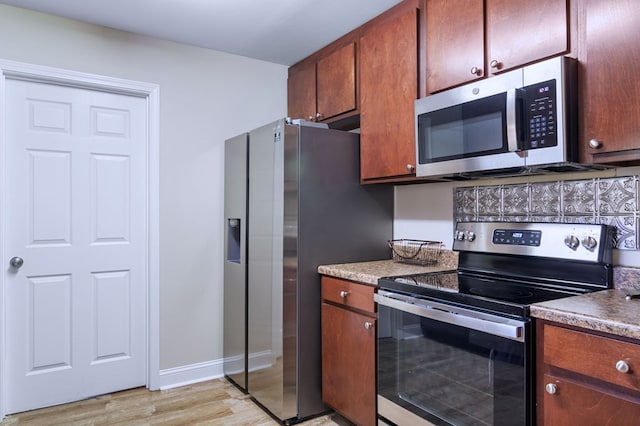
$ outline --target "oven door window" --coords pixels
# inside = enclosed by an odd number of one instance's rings
[[[436,424],[469,425],[527,425],[528,411],[526,405],[527,392],[525,364],[525,343],[438,321],[384,306],[379,305],[378,370],[378,392],[380,396],[424,419]]]
[[[481,99],[419,115],[418,120],[418,149],[419,163],[423,164],[507,152],[508,146],[506,131],[506,92]]]

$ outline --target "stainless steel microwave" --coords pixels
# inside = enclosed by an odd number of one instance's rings
[[[418,177],[470,177],[498,175],[515,175],[546,167],[551,171],[563,171],[577,160],[577,127],[576,106],[577,73],[575,60],[567,57],[558,57],[415,100],[416,154],[416,173]]]

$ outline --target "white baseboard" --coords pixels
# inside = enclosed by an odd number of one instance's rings
[[[168,389],[219,378],[224,376],[223,359],[219,359],[163,370],[161,370],[159,376],[160,390]],[[270,350],[249,355],[249,371],[254,371],[267,368],[274,364],[273,354]],[[233,357],[230,361],[235,365],[242,360],[237,357]]]
[[[204,362],[163,370],[160,373],[160,389],[164,390],[223,377],[223,359]]]

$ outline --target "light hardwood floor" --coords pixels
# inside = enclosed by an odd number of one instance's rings
[[[217,379],[205,382],[162,391],[151,392],[144,388],[139,388],[101,396],[81,401],[7,416],[0,425],[60,426],[137,425],[193,425],[242,425],[271,426],[279,424],[249,398],[225,379]],[[330,414],[300,423],[304,426],[348,426],[348,422],[336,414]]]

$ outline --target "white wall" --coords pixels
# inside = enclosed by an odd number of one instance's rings
[[[286,88],[287,68],[283,66],[160,40],[7,6],[0,4],[0,58],[29,63],[159,84],[160,91],[160,366],[162,370],[221,359],[222,355],[223,160],[223,140],[286,115]]]

